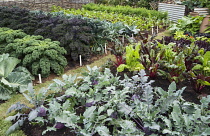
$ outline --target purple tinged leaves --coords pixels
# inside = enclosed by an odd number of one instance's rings
[[[97,85],[98,83],[98,81],[97,80],[93,80],[92,83],[92,85]]]
[[[93,101],[89,103],[84,104],[86,105],[84,106],[89,107],[93,106],[95,102]]]
[[[63,123],[59,122],[57,122],[55,126],[56,129],[62,129],[65,125]]]
[[[40,107],[38,111],[38,115],[36,116],[41,117],[47,116],[46,115],[46,109],[44,107]]]
[[[114,112],[109,116],[115,119],[119,118],[116,116],[118,115],[117,112]]]
[[[134,94],[131,99],[132,100],[139,99],[139,95]]]

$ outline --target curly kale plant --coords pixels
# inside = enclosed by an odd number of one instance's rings
[[[51,71],[59,75],[63,73],[64,72],[64,68],[67,64],[66,58],[62,55],[66,54],[66,50],[62,47],[59,46],[59,42],[57,41],[52,41],[49,39],[45,39],[41,36],[32,36],[28,35],[23,38],[14,40],[13,43],[8,44],[5,49],[5,51],[9,53],[13,56],[18,58],[22,60],[21,64],[29,69],[32,73],[34,75],[42,74],[43,77],[47,77],[51,72]]]
[[[78,60],[78,56],[81,55],[85,58],[86,56],[87,58],[90,53],[90,45],[93,41],[94,35],[91,34],[92,30],[90,29],[92,28],[87,25],[87,21],[82,19],[75,18],[71,18],[73,19],[63,20],[63,23],[58,24],[52,29],[53,35],[54,33],[54,38],[51,39],[56,39],[61,42],[61,46],[62,46],[66,49],[68,54],[70,54],[73,60]]]
[[[5,52],[5,48],[8,44],[12,42],[16,39],[19,38],[24,38],[22,37],[26,36],[26,34],[20,30],[13,30],[5,27],[1,28],[0,26],[0,36],[1,34],[0,39],[0,54],[4,53]]]

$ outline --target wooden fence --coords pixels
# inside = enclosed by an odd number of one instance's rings
[[[61,6],[63,8],[75,8],[77,9],[83,7],[81,6],[88,3],[92,3],[96,1],[94,0],[0,0],[0,6],[15,7],[13,6],[17,7],[26,8],[26,9],[35,10],[50,11],[52,6],[54,5]]]

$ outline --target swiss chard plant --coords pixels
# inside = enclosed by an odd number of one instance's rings
[[[207,51],[204,55],[204,51],[201,50],[200,53],[200,55],[195,57],[195,59],[197,59],[201,62],[196,64],[195,65],[190,72],[192,79],[191,77],[192,84],[193,84],[196,91],[199,92],[207,85],[208,86],[210,86],[210,51]]]
[[[152,79],[155,79],[158,75],[158,71],[160,64],[159,62],[162,58],[162,56],[158,54],[159,49],[157,48],[155,43],[153,43],[153,40],[154,36],[149,37],[149,34],[148,33],[144,35],[141,35],[142,39],[141,48],[140,53],[141,51],[141,57],[140,55],[141,62],[145,68],[145,72],[146,71],[148,76]]]
[[[144,67],[140,62],[140,43],[139,43],[135,45],[130,44],[132,45],[126,46],[126,63],[124,64],[122,64],[117,67],[117,71],[120,72],[125,71],[123,70],[128,69],[130,71],[139,71],[143,69],[144,69]]]

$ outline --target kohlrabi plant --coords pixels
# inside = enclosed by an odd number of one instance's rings
[[[72,132],[79,135],[99,135],[103,136],[120,135],[133,135],[137,136],[148,135],[175,135],[188,136],[201,134],[205,136],[209,135],[209,113],[208,106],[210,101],[210,97],[202,98],[201,101],[201,105],[194,104],[183,100],[181,95],[185,88],[177,90],[175,82],[172,82],[167,91],[160,88],[153,88],[152,85],[153,81],[149,81],[144,70],[140,70],[138,74],[130,78],[127,76],[122,80],[118,77],[113,75],[109,68],[102,71],[96,66],[92,68],[88,67],[88,71],[82,74],[82,76],[63,75],[63,80],[57,80],[46,89],[54,92],[49,99],[41,99],[46,97],[46,91],[42,92],[31,98],[42,98],[40,99],[27,99],[35,104],[35,108],[25,115],[8,117],[11,120],[17,117],[24,117],[23,119],[28,119],[30,123],[47,124],[47,129],[41,134],[45,134],[49,131],[55,131],[64,127],[71,128]],[[40,106],[45,109],[36,110]],[[10,108],[9,111],[18,108]]]
[[[12,113],[10,112],[16,111],[16,114],[12,116],[7,117],[6,120],[12,121],[16,122],[7,130],[6,134],[8,135],[10,134],[17,129],[19,129],[22,125],[23,127],[24,122],[28,120],[30,122],[35,120],[39,120],[40,117],[45,117],[46,115],[47,110],[46,109],[43,105],[46,99],[47,95],[47,89],[43,88],[37,93],[36,94],[33,88],[32,84],[28,84],[28,89],[27,87],[28,93],[28,94],[23,93],[23,94],[25,97],[34,107],[31,108],[24,104],[22,104],[19,102],[15,103],[17,104],[10,105],[12,106],[8,109],[7,113]]]

